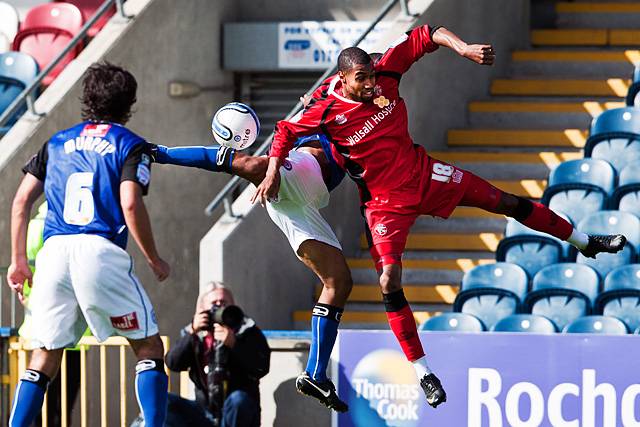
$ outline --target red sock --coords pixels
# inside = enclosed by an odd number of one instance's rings
[[[564,241],[570,237],[573,231],[573,226],[568,222],[547,207],[538,202],[532,202],[533,208],[529,216],[520,222],[530,228],[542,232],[552,235]]]
[[[398,311],[386,312],[389,324],[397,339],[407,359],[412,362],[420,358],[425,355],[417,330],[417,328],[413,313],[409,305],[407,305]]]

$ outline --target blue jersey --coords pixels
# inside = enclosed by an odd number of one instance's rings
[[[56,133],[30,161],[23,170],[44,181],[44,189],[49,208],[45,222],[44,233],[44,240],[54,235],[93,234],[107,238],[122,248],[126,248],[127,234],[125,220],[120,204],[120,182],[131,179],[141,185],[145,194],[149,185],[151,160],[148,154],[149,147],[145,140],[119,124],[84,122],[66,130]]]
[[[328,184],[327,182],[328,191],[331,191],[337,187],[342,181],[345,176],[344,170],[338,166],[332,154],[331,148],[331,144],[325,135],[321,134],[314,134],[297,139],[294,145],[295,148],[299,147],[314,141],[318,141],[322,148],[329,163],[329,168],[330,176]]]

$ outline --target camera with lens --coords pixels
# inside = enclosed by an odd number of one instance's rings
[[[228,369],[229,357],[229,353],[227,348],[219,342],[217,342],[214,351],[210,353],[208,364],[207,379],[208,390],[209,410],[213,414],[215,425],[220,425],[221,419],[222,408],[227,395],[227,385],[230,378]],[[228,327],[236,332],[244,322],[244,313],[238,306],[232,305],[222,307],[212,306],[209,311],[209,316],[210,320],[209,329],[213,330],[215,323]]]
[[[241,326],[244,320],[244,314],[241,308],[235,305],[230,305],[222,307],[213,305],[209,311],[209,318],[210,320],[209,329],[213,329],[213,325],[216,323],[230,328],[235,331]]]

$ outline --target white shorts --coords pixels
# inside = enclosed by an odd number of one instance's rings
[[[115,334],[132,339],[142,339],[158,333],[157,321],[149,299],[134,273],[132,259],[127,252],[103,237],[92,235],[80,234],[54,236],[47,239],[37,256],[33,287],[29,302],[32,314],[31,342],[34,348],[43,347],[49,350],[75,346],[88,326],[93,334],[100,342]]]
[[[281,180],[277,202],[271,202],[267,204],[267,211],[273,222],[282,230],[296,254],[301,244],[307,240],[317,240],[342,250],[340,244],[335,234],[330,226],[320,213],[320,209],[328,205],[330,196],[323,178],[321,168],[314,156],[304,151],[291,151],[280,170]]]

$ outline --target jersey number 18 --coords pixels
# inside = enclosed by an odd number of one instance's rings
[[[65,191],[65,198],[63,216],[65,222],[71,225],[83,226],[91,223],[94,217],[94,212],[95,208],[93,194],[92,195],[93,178],[94,174],[90,172],[80,172],[70,175],[67,181]]]

